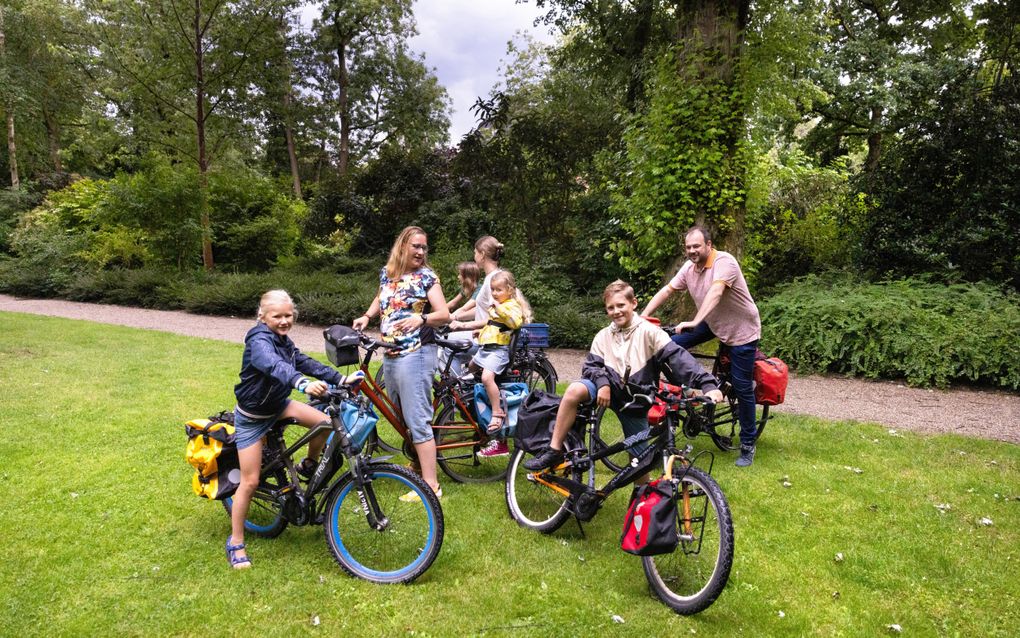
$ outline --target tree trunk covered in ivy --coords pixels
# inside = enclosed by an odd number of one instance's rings
[[[741,155],[746,125],[747,99],[740,81],[740,61],[749,14],[749,0],[681,0],[678,14],[679,82],[702,86],[719,97],[717,115],[724,128],[715,143],[721,155],[720,160],[726,167],[720,189],[732,189],[733,194],[717,205],[708,202],[697,211],[696,222],[707,225],[716,231],[716,243],[724,247],[739,260],[743,253],[745,209],[744,197],[745,163]]]
[[[668,278],[683,259],[683,233],[693,223],[704,223],[716,232],[717,243],[739,258],[743,251],[744,202],[747,159],[745,146],[748,99],[742,82],[741,58],[750,0],[681,0],[675,3],[675,35],[671,48],[659,58],[649,84],[646,110],[632,120],[624,135],[625,146],[618,183],[611,184],[612,208],[630,237],[613,245],[624,267],[632,271],[655,271]]]

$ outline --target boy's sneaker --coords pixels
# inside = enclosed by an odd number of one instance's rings
[[[478,457],[489,458],[509,456],[509,450],[506,442],[499,440],[493,440],[483,448],[476,453]]]
[[[734,464],[738,467],[747,467],[752,465],[756,449],[754,445],[749,446],[741,444],[740,449],[740,455]]]
[[[550,447],[536,457],[528,460],[523,463],[523,467],[530,471],[537,471],[552,467],[562,462],[564,456],[562,451]]]

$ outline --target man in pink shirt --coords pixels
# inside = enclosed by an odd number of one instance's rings
[[[669,296],[678,291],[688,291],[698,308],[695,318],[676,325],[673,341],[687,350],[714,337],[727,346],[731,363],[731,381],[738,400],[738,415],[740,426],[741,451],[735,465],[742,467],[750,466],[753,462],[757,432],[753,380],[754,361],[761,332],[760,316],[736,259],[728,253],[713,248],[710,233],[702,226],[694,226],[685,234],[685,248],[689,261],[685,262],[671,281],[654,295],[641,314],[647,316],[654,312]]]

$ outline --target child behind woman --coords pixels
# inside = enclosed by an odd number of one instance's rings
[[[488,429],[490,433],[498,432],[503,425],[506,415],[500,408],[500,394],[496,378],[509,364],[509,345],[514,332],[530,319],[531,308],[517,287],[513,275],[508,271],[498,271],[492,277],[490,285],[494,303],[489,310],[489,319],[486,325],[482,328],[478,338],[479,350],[471,360],[472,369],[482,369],[482,380],[492,408],[492,417]]]
[[[453,316],[463,313],[465,317],[474,317],[477,297],[481,289],[480,280],[480,269],[474,261],[465,261],[458,264],[458,281],[460,285],[460,291],[448,302],[448,306]],[[463,366],[469,363],[470,359],[476,348],[472,347],[469,351],[461,353],[452,353],[443,347],[439,351],[439,369],[445,369],[449,357],[454,357],[450,369],[455,376],[460,376]],[[469,331],[455,331],[448,335],[449,339],[471,341],[473,334]],[[458,312],[452,312],[460,306]]]
[[[480,279],[480,270],[477,264],[473,261],[465,261],[459,263],[457,267],[458,272],[457,276],[460,287],[459,292],[448,302],[448,306],[451,311],[463,305],[459,310],[464,311],[473,310],[476,298],[480,289],[479,281]]]

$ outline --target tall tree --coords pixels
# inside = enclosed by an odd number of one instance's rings
[[[970,73],[968,60],[974,49],[976,38],[970,0],[928,0],[916,2],[899,2],[892,0],[831,0],[826,8],[821,45],[817,52],[818,64],[808,72],[827,97],[813,104],[811,116],[822,118],[808,140],[811,146],[820,150],[823,160],[852,150],[852,144],[861,142],[866,146],[865,171],[878,167],[887,138],[916,121],[934,116],[935,96],[961,75]]]
[[[15,121],[16,97],[18,93],[8,58],[6,40],[7,25],[6,16],[8,9],[0,5],[0,74],[0,87],[5,95],[5,101],[3,105],[5,112],[8,156],[8,161],[10,172],[11,188],[17,190],[20,186],[20,178],[17,163],[17,151]]]
[[[429,148],[446,140],[448,125],[448,99],[446,93],[420,57],[412,54],[407,47],[407,40],[416,33],[410,0],[329,0],[323,3],[321,15],[313,24],[315,57],[306,75],[311,90],[335,116],[322,118],[322,134],[331,138],[322,145],[335,149],[338,175],[348,175],[353,158],[367,156],[387,142],[406,144]]]
[[[723,231],[719,243],[738,256],[742,253],[743,239],[747,122],[750,101],[741,61],[749,15],[749,0],[681,0],[662,8],[674,18],[672,42],[658,54],[649,84],[647,106],[631,119],[624,135],[624,149],[617,155],[616,168],[608,183],[614,213],[629,236],[613,245],[624,266],[631,270],[670,273],[682,258],[681,239],[684,229],[696,221]]]
[[[129,115],[136,134],[183,157],[190,157],[197,164],[200,194],[200,223],[203,231],[202,256],[205,269],[214,268],[208,198],[208,174],[211,160],[222,146],[251,138],[250,123],[245,117],[252,86],[253,65],[260,41],[271,36],[276,28],[277,0],[252,0],[233,2],[222,0],[160,0],[150,3],[137,3],[132,0],[113,0],[91,5],[96,16],[95,24],[105,62],[114,72],[134,109]],[[180,133],[192,129],[190,140]]]

